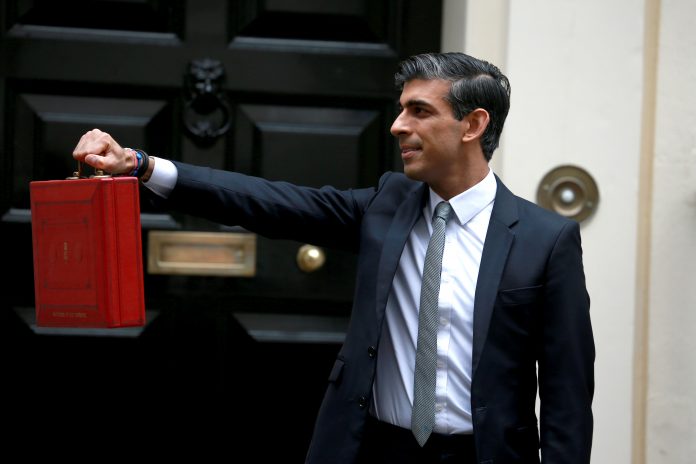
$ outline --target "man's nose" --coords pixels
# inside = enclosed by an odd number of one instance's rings
[[[393,123],[390,130],[391,134],[395,137],[408,132],[408,127],[405,116],[405,112],[403,110],[396,118]]]

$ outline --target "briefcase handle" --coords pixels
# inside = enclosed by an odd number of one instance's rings
[[[82,163],[79,161],[77,161],[77,171],[73,172],[72,176],[65,178],[68,180],[75,180],[89,178],[83,174]],[[91,178],[104,178],[113,177],[109,174],[106,174],[103,170],[99,169],[95,169],[93,174],[88,177]]]

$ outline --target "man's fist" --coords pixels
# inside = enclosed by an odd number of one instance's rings
[[[93,167],[115,175],[132,173],[137,164],[137,159],[134,153],[121,147],[109,134],[98,129],[94,129],[87,132],[82,136],[73,152],[74,159],[87,164]]]

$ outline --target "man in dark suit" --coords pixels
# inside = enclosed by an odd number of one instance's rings
[[[332,370],[306,461],[310,463],[539,463],[589,463],[593,423],[591,407],[594,387],[594,347],[578,224],[513,195],[487,166],[498,142],[509,107],[510,86],[506,77],[492,64],[458,53],[416,55],[402,62],[395,79],[401,89],[400,112],[391,129],[400,144],[405,173],[385,173],[375,188],[341,191],[330,187],[308,188],[154,158],[121,146],[107,134],[95,129],[82,136],[73,157],[112,173],[134,173],[170,207],[226,224],[239,225],[263,235],[353,250],[359,255],[354,304],[347,336]],[[431,234],[436,220],[445,229],[444,253],[438,268],[435,327],[431,327],[433,372],[429,424],[421,427],[412,412],[421,338],[425,323],[419,321],[421,297],[433,291],[420,289]],[[438,204],[445,202],[447,213],[432,214]],[[537,384],[540,398],[539,428],[536,413]]]

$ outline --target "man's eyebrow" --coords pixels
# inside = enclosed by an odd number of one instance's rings
[[[417,99],[411,99],[407,101],[402,105],[399,101],[398,103],[398,107],[403,108],[407,108],[417,106],[424,106],[430,108],[435,108],[432,104],[425,100]]]

